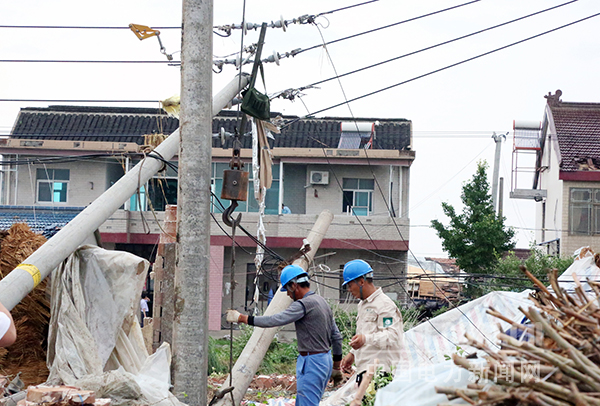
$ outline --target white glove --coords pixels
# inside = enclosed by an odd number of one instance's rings
[[[236,310],[227,310],[226,315],[226,320],[229,322],[233,323],[237,323],[241,314],[241,313]]]

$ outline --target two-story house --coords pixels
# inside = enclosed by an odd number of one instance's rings
[[[546,95],[547,102],[540,132],[540,148],[537,153],[533,189],[545,190],[545,198],[537,198],[536,223],[536,241],[548,246],[550,253],[570,254],[582,246],[600,247],[600,103],[563,102],[560,98],[563,93],[558,89],[555,94]]]
[[[378,276],[390,278],[382,282],[391,296],[401,301],[406,299],[405,275],[409,235],[408,203],[410,166],[416,155],[411,149],[412,125],[408,119],[309,118],[295,121],[269,140],[273,158],[272,185],[266,196],[265,225],[267,246],[284,259],[297,252],[320,212],[326,208],[334,214],[334,219],[317,254],[314,287],[331,299],[342,299],[340,267],[350,259],[361,258],[370,261]],[[143,158],[148,144],[153,144],[176,129],[180,123],[160,109],[104,107],[52,106],[47,108],[25,108],[20,111],[9,138],[0,140],[0,151],[3,161],[0,218],[34,222],[45,218],[48,222],[61,213],[63,222],[93,201]],[[177,173],[172,167],[166,167],[135,194],[99,228],[102,242],[106,248],[130,251],[153,262],[166,204],[177,204]],[[231,255],[230,229],[221,223],[221,215],[215,215],[211,228],[210,311],[209,322],[211,330],[220,329],[222,314],[229,304],[231,291],[229,287]],[[211,210],[216,214],[222,211],[220,195],[224,173],[232,154],[232,135],[239,123],[235,112],[223,111],[213,121],[212,186],[215,197]],[[238,231],[236,240],[241,247],[236,253],[234,302],[243,308],[252,302],[256,270],[254,259],[256,243]],[[258,220],[258,205],[250,192],[248,200],[240,204],[237,211],[242,213],[242,226],[255,234]],[[243,132],[241,156],[249,173],[251,191],[253,187],[251,138],[249,125]],[[270,291],[276,289],[276,278],[268,275],[259,279],[260,307],[267,303]],[[290,209],[291,214],[282,214],[283,203]],[[288,123],[298,117],[282,117]]]

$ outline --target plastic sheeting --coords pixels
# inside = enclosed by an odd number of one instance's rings
[[[137,318],[137,305],[147,273],[149,265],[148,261],[126,252],[105,250],[94,246],[81,246],[53,273],[51,314],[47,361],[50,372],[48,383],[72,385],[95,391],[100,395],[111,397],[115,404],[183,405],[169,392],[171,355],[169,345],[165,343],[152,356],[148,355]]]
[[[435,386],[442,387],[446,386],[457,387],[466,387],[467,383],[475,382],[475,375],[471,372],[456,366],[451,361],[447,361],[433,365],[429,364],[403,371],[399,371],[392,382],[378,391],[374,406],[401,405],[436,406],[441,403],[446,404],[450,403],[459,404],[466,404],[466,402],[459,398],[449,402],[446,395],[436,393]]]
[[[598,281],[600,280],[600,268],[596,265],[594,253],[587,247],[586,248],[582,248],[577,251],[578,259],[558,278],[559,286],[564,289],[569,293],[573,293],[576,287],[573,276],[575,274],[579,280],[585,292],[592,297],[596,296],[594,292],[587,282],[587,280]]]
[[[405,332],[404,337],[406,347],[405,356],[398,367],[397,371],[429,364],[434,364],[445,361],[445,357],[457,352],[457,345],[466,352],[475,352],[474,348],[460,344],[466,341],[464,337],[466,332],[479,341],[485,340],[488,345],[493,347],[497,341],[496,337],[499,331],[497,326],[499,322],[504,330],[508,329],[509,324],[485,313],[489,307],[493,307],[514,322],[520,322],[523,316],[518,309],[519,306],[527,307],[532,304],[527,298],[531,291],[527,290],[519,293],[509,292],[493,292],[444,313]]]
[[[532,304],[527,298],[531,291],[527,290],[520,293],[504,292],[494,292],[459,307],[432,319],[430,323],[423,323],[405,333],[405,341],[407,345],[407,359],[400,364],[392,382],[377,392],[375,406],[398,406],[402,405],[425,406],[434,406],[440,403],[464,403],[459,399],[449,402],[446,396],[435,393],[435,386],[449,386],[463,389],[473,378],[472,373],[456,366],[449,361],[443,362],[446,356],[458,352],[474,350],[464,344],[464,334],[469,333],[479,341],[485,340],[488,345],[492,346],[491,342],[497,343],[498,323],[504,331],[509,327],[508,324],[486,314],[486,310],[491,306],[513,321],[520,322],[523,316],[518,307],[529,308]],[[570,292],[575,288],[574,275],[580,280],[585,290],[591,289],[585,280],[598,280],[600,276],[600,268],[596,265],[593,252],[582,250],[575,262],[559,277],[560,287]],[[453,343],[462,346],[458,350]],[[342,403],[329,403],[335,405]]]

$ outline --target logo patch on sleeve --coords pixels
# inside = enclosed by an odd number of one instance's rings
[[[393,323],[393,318],[391,317],[384,317],[383,320],[383,327],[385,328],[390,327]]]

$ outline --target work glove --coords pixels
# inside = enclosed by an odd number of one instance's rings
[[[226,311],[226,320],[231,323],[238,323],[239,318],[241,314],[241,313],[236,310],[230,310],[232,309]]]
[[[343,379],[344,378],[342,373],[341,370],[333,369],[332,371],[331,378],[334,387],[338,386],[342,381]]]

